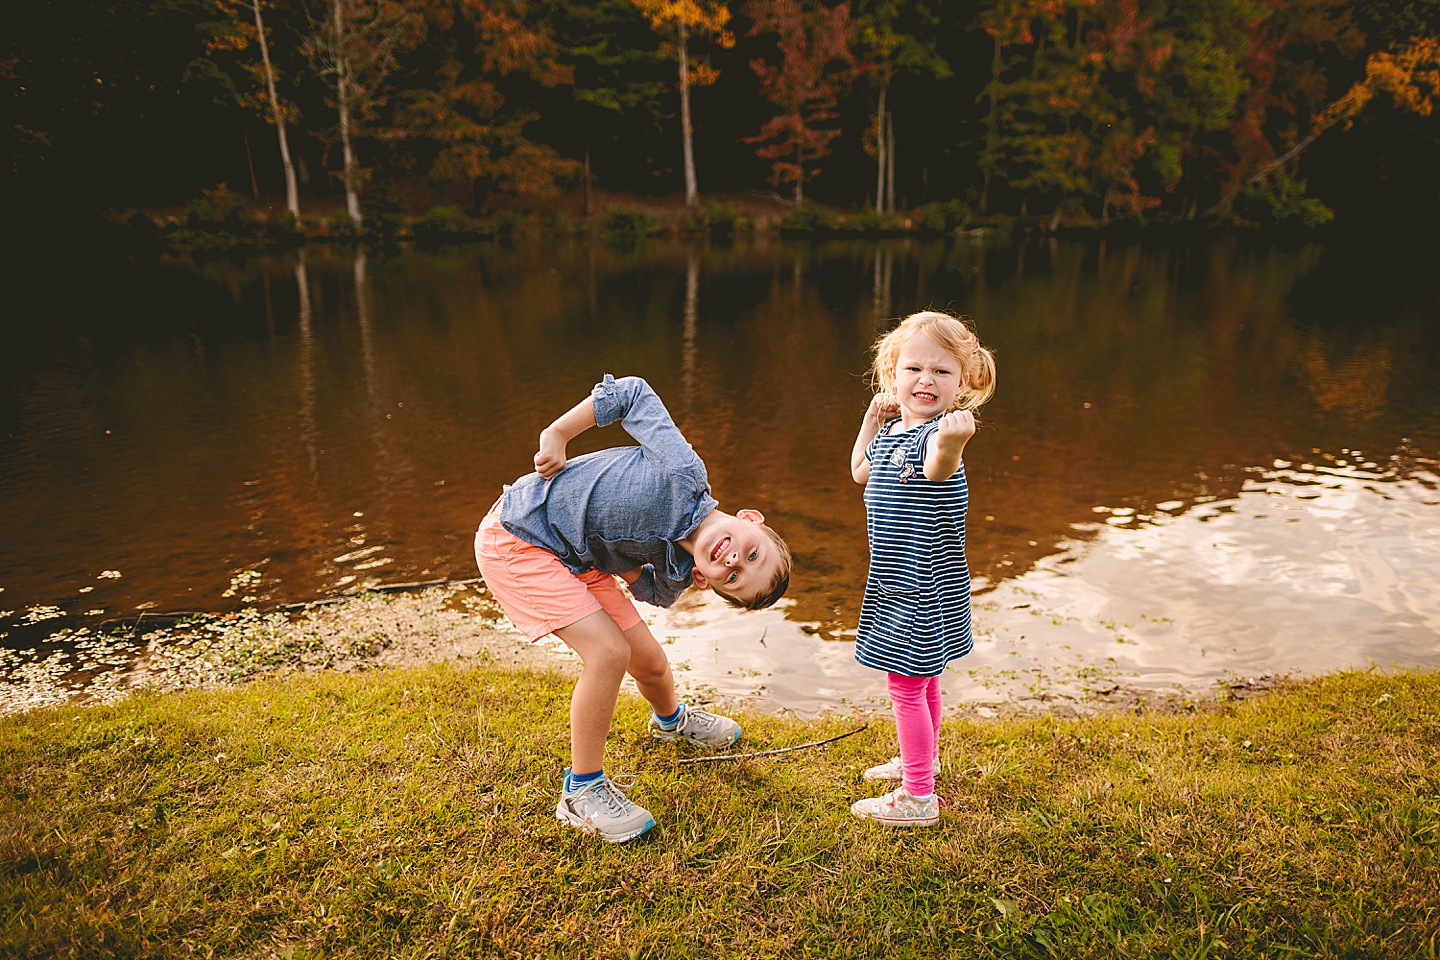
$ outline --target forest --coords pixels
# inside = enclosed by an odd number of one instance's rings
[[[1396,229],[1408,222],[1424,229],[1440,211],[1440,39],[1440,0],[912,0],[739,0],[143,0],[14,0],[0,51],[2,202],[11,227],[137,209],[170,209],[215,192],[306,221],[418,214],[442,206],[480,215],[498,210],[591,210],[592,195],[666,198],[693,214],[723,195],[765,196],[796,210],[816,206],[888,216],[927,207],[948,212],[950,225],[975,217],[1021,217],[1045,226],[1202,223]]]

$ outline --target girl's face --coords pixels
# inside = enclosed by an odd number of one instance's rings
[[[895,394],[901,409],[904,429],[909,429],[948,411],[963,385],[958,359],[924,333],[916,333],[900,350],[894,372]]]

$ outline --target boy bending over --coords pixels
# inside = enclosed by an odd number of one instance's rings
[[[587,397],[541,432],[534,472],[507,486],[478,528],[476,558],[487,586],[515,625],[533,641],[553,632],[579,655],[584,665],[571,699],[571,762],[555,812],[558,819],[612,842],[631,840],[654,826],[653,816],[630,800],[603,769],[604,746],[623,677],[628,671],[653,710],[649,728],[658,740],[684,739],[718,749],[730,748],[741,736],[740,726],[729,718],[689,707],[678,700],[666,655],[617,581],[623,578],[635,599],[669,608],[690,585],[711,589],[735,606],[756,610],[774,604],[788,587],[791,561],[786,544],[753,508],[726,514],[711,495],[705,465],[674,424],[660,399],[642,378],[606,376]],[[615,447],[567,461],[567,443],[588,428],[618,422],[640,446]]]

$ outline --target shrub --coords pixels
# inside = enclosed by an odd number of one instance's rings
[[[224,231],[239,234],[247,232],[255,223],[247,217],[247,202],[243,196],[230,190],[226,184],[222,183],[213,189],[203,190],[200,198],[192,201],[185,207],[181,220],[189,229],[209,232]]]
[[[917,210],[915,218],[917,226],[922,232],[937,234],[950,234],[964,228],[973,217],[973,213],[968,204],[958,199],[951,199],[946,201],[924,205]]]
[[[330,238],[343,241],[354,241],[360,236],[361,230],[346,211],[340,210],[325,219],[325,233]]]
[[[848,232],[871,234],[904,232],[906,228],[904,217],[896,214],[877,213],[872,210],[864,210],[846,216],[842,222],[842,228]]]
[[[624,207],[616,207],[607,212],[601,228],[602,234],[619,239],[633,239],[650,235],[655,229],[658,222],[655,216],[647,212]]]
[[[390,194],[378,193],[364,198],[362,209],[364,216],[363,224],[366,231],[383,240],[392,240],[404,227],[403,206],[399,200]]]
[[[1323,226],[1334,218],[1334,212],[1320,200],[1306,196],[1307,181],[1297,179],[1283,171],[1277,171],[1264,184],[1247,184],[1237,196],[1234,205],[1235,213],[1241,218],[1255,222],[1262,226],[1289,226],[1302,225],[1307,228]]]
[[[704,212],[704,230],[711,236],[717,238],[732,237],[743,228],[748,228],[750,221],[730,203],[719,203],[706,208]]]
[[[483,221],[488,236],[494,236],[507,239],[512,237],[518,232],[527,220],[526,214],[517,210],[498,210]]]
[[[439,206],[428,211],[411,225],[411,233],[415,240],[422,243],[438,243],[494,235],[493,227],[470,216],[457,206]]]
[[[780,220],[778,225],[782,234],[804,234],[833,232],[837,224],[837,218],[832,212],[817,206],[811,205],[800,207],[789,212]]]
[[[282,216],[259,223],[258,238],[267,246],[287,248],[303,246],[306,242],[306,237],[300,228],[300,224],[294,216],[287,211]]]

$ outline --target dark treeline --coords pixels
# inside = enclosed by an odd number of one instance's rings
[[[586,196],[587,185],[613,193],[683,196],[693,208],[709,194],[772,190],[796,205],[810,201],[882,213],[949,201],[976,215],[1030,216],[1051,223],[1230,221],[1370,225],[1398,217],[1421,224],[1440,213],[1440,45],[1440,0],[993,0],[981,3],[779,0],[388,0],[14,0],[0,50],[2,199],[15,219],[180,204],[217,185],[310,217],[454,205],[472,212]]]

